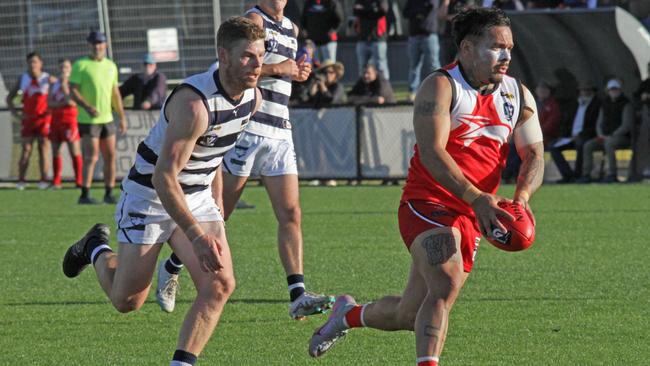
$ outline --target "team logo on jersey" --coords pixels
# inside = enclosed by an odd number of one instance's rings
[[[265,48],[266,52],[271,53],[277,53],[278,51],[279,42],[278,40],[274,38],[269,38],[271,39],[266,40],[265,44]]]
[[[218,135],[207,135],[200,138],[199,137],[198,143],[200,146],[209,147],[214,147],[218,139]]]
[[[510,125],[501,122],[498,117],[493,117],[493,118],[482,116],[467,114],[461,114],[457,120],[461,123],[461,127],[454,130],[457,134],[456,138],[460,139],[466,147],[471,145],[476,140],[481,137],[484,137],[504,143],[506,142],[511,130]]]
[[[507,93],[502,91],[501,96],[503,100],[503,110],[504,114],[510,123],[512,123],[513,122],[514,112],[515,109],[513,103],[512,105],[511,100],[514,100],[514,95],[510,93]]]

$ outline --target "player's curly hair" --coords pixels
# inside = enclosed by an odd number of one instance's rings
[[[503,10],[495,8],[469,8],[458,13],[453,19],[453,26],[452,30],[455,43],[459,48],[462,40],[469,36],[480,37],[484,32],[493,27],[498,26],[511,26],[510,20]]]
[[[223,22],[220,26],[217,33],[217,45],[228,50],[232,49],[239,40],[246,40],[250,42],[265,38],[265,32],[259,26],[249,19],[238,16],[236,17],[232,17]]]

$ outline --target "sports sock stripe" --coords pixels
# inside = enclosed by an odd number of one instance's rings
[[[305,287],[304,283],[300,282],[299,283],[295,283],[288,286],[288,290],[291,291],[294,289],[299,288],[305,288]]]
[[[94,265],[98,255],[105,251],[109,251],[113,252],[109,245],[105,244],[102,244],[98,246],[92,251],[90,258],[92,264]]]

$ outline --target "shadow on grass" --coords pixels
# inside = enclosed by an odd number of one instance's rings
[[[109,300],[76,301],[68,301],[62,300],[60,301],[41,301],[43,302],[36,301],[16,302],[0,304],[1,307],[41,306],[50,306],[73,305],[104,305],[109,303]],[[227,302],[230,304],[285,304],[289,302],[286,300],[272,299],[231,299]],[[178,304],[189,304],[193,302],[193,300],[187,299],[179,299],[175,302]],[[155,300],[147,300],[145,304],[156,304]]]

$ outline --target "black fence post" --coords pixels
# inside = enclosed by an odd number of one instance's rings
[[[356,106],[355,111],[355,116],[356,138],[356,159],[357,167],[356,178],[359,182],[362,178],[361,155],[361,138],[362,120],[363,106]]]

